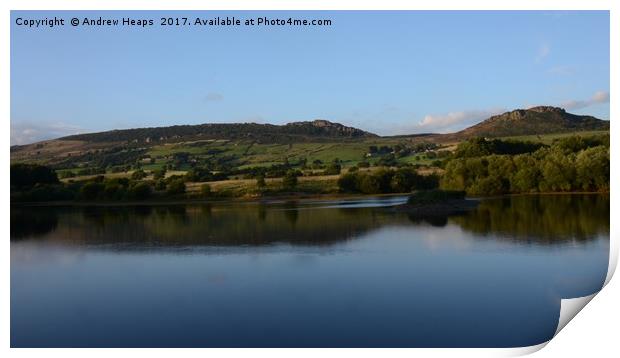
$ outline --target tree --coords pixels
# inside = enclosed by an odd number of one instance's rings
[[[151,196],[151,186],[144,182],[139,182],[131,187],[128,191],[128,197],[133,200],[144,200]]]
[[[358,191],[358,186],[357,184],[359,175],[354,173],[346,173],[339,178],[337,182],[340,191],[349,193]]]
[[[87,200],[94,200],[98,199],[103,192],[105,188],[102,183],[94,182],[89,182],[84,184],[80,190],[80,195],[82,199]]]
[[[413,170],[409,168],[404,168],[396,171],[396,172],[392,177],[390,185],[393,191],[399,193],[410,192],[418,180],[417,179],[418,174]]]
[[[263,174],[260,174],[256,176],[256,184],[258,188],[263,188],[267,185],[266,184],[265,178]]]
[[[189,182],[201,182],[210,181],[214,180],[214,176],[212,172],[208,168],[200,167],[195,167],[188,171],[185,176],[185,180]]]
[[[392,178],[395,172],[393,170],[387,169],[380,169],[373,173],[373,176],[377,178],[379,182],[379,193],[389,193],[391,192],[391,188],[390,184],[392,180]]]
[[[504,182],[500,176],[494,175],[476,181],[468,188],[467,192],[473,195],[497,195],[505,193],[506,191]]]
[[[324,174],[327,175],[339,175],[341,171],[341,165],[337,163],[339,162],[334,161],[324,170]]]
[[[315,159],[312,164],[312,168],[315,169],[319,169],[323,168],[323,162],[319,159]]]
[[[443,189],[456,190],[466,190],[467,187],[470,181],[470,173],[467,167],[467,160],[463,159],[455,159],[448,162],[445,168],[445,172],[441,180],[441,186]]]
[[[164,168],[158,169],[153,171],[153,179],[156,180],[164,179],[167,171],[165,167]]]
[[[296,171],[288,170],[283,179],[283,186],[288,189],[292,189],[296,187],[298,182],[297,175]]]
[[[172,195],[184,194],[186,190],[186,186],[183,180],[181,179],[177,179],[170,181],[167,186],[167,194]]]
[[[166,189],[166,181],[162,179],[156,181],[155,186],[155,190],[162,191]]]
[[[126,194],[126,186],[122,185],[119,181],[115,180],[108,180],[104,185],[104,190],[103,192],[106,199],[118,200],[123,199]]]
[[[50,168],[42,165],[34,164],[27,164],[19,163],[11,165],[10,170],[10,185],[19,188],[28,188],[38,184],[57,184],[59,181],[56,172]]]
[[[609,190],[610,176],[610,160],[609,149],[602,146],[598,146],[581,151],[577,156],[575,160],[577,186],[584,190],[601,191],[605,191]]]
[[[560,150],[551,150],[541,162],[541,173],[543,179],[539,185],[541,191],[569,191],[572,189],[576,174],[573,161],[574,159],[574,155],[567,156]]]
[[[211,194],[211,187],[210,185],[205,183],[201,187],[201,194],[206,197],[210,196]]]
[[[370,174],[361,176],[359,183],[359,189],[362,193],[369,194],[375,194],[382,193],[382,188],[381,181],[378,176]]]
[[[140,180],[144,179],[147,175],[147,174],[144,170],[140,169],[135,171],[134,171],[131,176],[132,179],[135,180]]]
[[[515,170],[514,174],[510,176],[510,188],[512,192],[518,193],[522,193],[536,191],[538,190],[540,175],[539,165],[536,159],[530,155],[526,154],[515,156],[513,159]]]

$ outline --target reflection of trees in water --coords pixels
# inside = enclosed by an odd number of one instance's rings
[[[284,214],[287,220],[291,225],[291,226],[295,226],[299,216],[298,209],[290,208],[286,208]]]
[[[318,245],[330,244],[359,237],[368,231],[387,225],[430,225],[441,228],[449,222],[478,235],[491,235],[526,242],[554,243],[569,239],[586,240],[600,234],[609,232],[609,197],[600,195],[548,195],[544,196],[522,196],[483,200],[477,209],[460,216],[440,216],[408,215],[383,208],[313,208],[290,203],[279,205],[249,204],[112,207],[66,208],[29,208],[11,209],[11,239],[41,236],[53,232],[45,238],[52,240],[93,244],[119,243],[166,245],[263,245],[280,242],[293,244]]]
[[[53,239],[68,242],[80,242],[92,244],[119,243],[144,243],[160,245],[262,245],[279,242],[295,244],[327,244],[349,239],[396,219],[393,215],[384,214],[378,215],[376,211],[370,208],[360,209],[322,209],[300,208],[294,203],[286,203],[278,206],[252,205],[224,206],[198,205],[155,206],[146,208],[142,206],[128,207],[91,207],[73,208],[60,212],[59,230],[54,234]],[[54,213],[56,209],[48,209],[47,212]]]
[[[450,218],[451,222],[458,224],[465,230],[480,235],[495,235],[522,242],[541,243],[550,243],[576,239],[580,241],[594,239],[598,234],[609,234],[610,207],[609,196],[597,194],[585,195],[553,195],[519,196],[483,200],[477,209],[464,216]]]
[[[262,222],[263,222],[266,220],[267,210],[266,206],[262,204],[259,204],[258,209],[258,220]]]
[[[210,204],[204,204],[200,206],[200,207],[202,215],[206,218],[210,218],[211,217],[212,209],[212,205]]]
[[[11,208],[10,217],[10,236],[11,240],[18,240],[33,237],[40,237],[55,230],[58,224],[58,217],[56,211],[47,209],[29,208]]]

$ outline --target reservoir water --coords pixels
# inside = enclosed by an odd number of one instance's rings
[[[561,299],[588,295],[601,289],[607,270],[609,251],[609,195],[541,195],[484,199],[474,211],[458,216],[414,216],[389,209],[406,198],[374,198],[336,201],[194,204],[165,206],[11,207],[11,346],[16,347],[506,347],[535,345],[551,338],[556,328]]]

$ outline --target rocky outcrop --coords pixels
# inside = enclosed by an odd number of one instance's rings
[[[527,109],[518,109],[488,118],[482,122],[456,133],[452,135],[454,138],[463,139],[474,137],[498,137],[558,133],[575,131],[596,130],[609,130],[609,121],[604,121],[591,116],[584,116],[567,113],[563,108],[548,106],[538,106]]]

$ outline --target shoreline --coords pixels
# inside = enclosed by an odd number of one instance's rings
[[[388,194],[324,194],[290,195],[259,197],[219,198],[203,199],[198,198],[194,199],[149,200],[145,201],[102,201],[96,202],[88,201],[63,201],[41,202],[11,202],[11,206],[44,207],[50,207],[73,206],[77,207],[96,206],[144,206],[151,205],[155,206],[176,205],[199,204],[245,203],[264,203],[268,204],[272,203],[296,201],[305,202],[320,201],[348,200],[378,198],[403,197],[411,195],[411,193],[390,193]]]
[[[347,200],[398,197],[409,196],[413,193],[390,193],[388,194],[318,194],[296,195],[282,195],[263,197],[216,198],[193,198],[162,200],[130,201],[59,201],[37,202],[10,202],[10,206],[23,207],[87,207],[98,206],[103,207],[126,206],[156,206],[177,205],[200,204],[245,203],[262,203],[266,204],[295,201],[303,202],[320,201]],[[609,195],[609,192],[577,191],[579,192],[553,192],[519,193],[507,194],[492,196],[470,196],[462,200],[476,201],[509,197],[541,195]]]

